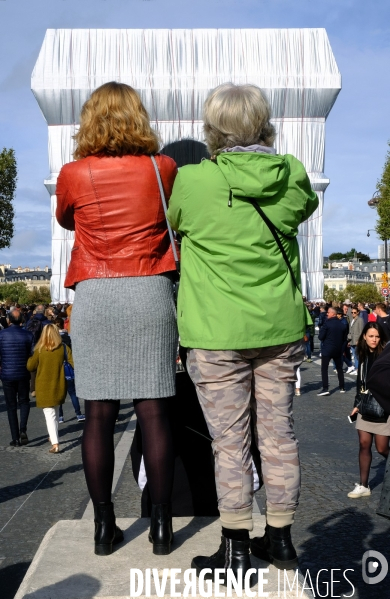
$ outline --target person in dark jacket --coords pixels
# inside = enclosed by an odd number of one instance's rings
[[[0,343],[1,377],[12,439],[10,445],[15,447],[28,443],[27,430],[27,425],[30,408],[29,389],[30,375],[26,367],[28,359],[33,351],[34,341],[33,334],[21,328],[22,316],[20,310],[14,309],[8,316],[10,326],[6,329],[0,331]],[[20,408],[20,430],[18,420],[17,409],[18,403]]]
[[[375,306],[375,312],[377,316],[376,322],[382,327],[386,338],[386,342],[390,342],[390,317],[387,313],[387,309],[385,303],[377,303]]]
[[[383,408],[387,414],[390,414],[390,343],[388,343],[383,351],[372,366],[367,377],[367,385],[374,397]],[[390,458],[388,456],[386,466],[381,495],[378,507],[377,514],[390,519]]]
[[[359,316],[359,317],[363,319],[365,325],[367,324],[368,320],[368,312],[365,307],[365,306],[362,302],[358,302]]]
[[[348,330],[344,323],[337,319],[337,311],[334,307],[329,307],[327,312],[328,318],[320,330],[319,335],[319,340],[322,341],[321,358],[322,391],[316,395],[321,396],[325,396],[329,395],[328,367],[332,357],[336,367],[338,377],[340,393],[345,393],[344,384],[344,377],[342,359],[343,349],[347,341]]]

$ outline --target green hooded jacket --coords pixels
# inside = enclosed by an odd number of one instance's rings
[[[217,163],[205,159],[198,165],[189,165],[181,168],[176,178],[169,204],[168,217],[172,227],[182,235],[181,256],[181,278],[178,301],[178,324],[181,343],[184,347],[219,350],[234,350],[266,347],[293,342],[303,338],[308,321],[308,314],[300,292],[296,289],[285,261],[269,228],[246,197],[255,198],[266,215],[281,232],[291,238],[280,237],[296,278],[300,284],[300,265],[298,244],[296,238],[299,224],[306,220],[318,207],[318,197],[312,190],[304,166],[294,156],[249,152],[226,152],[217,156]]]

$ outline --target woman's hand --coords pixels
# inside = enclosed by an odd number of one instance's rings
[[[350,415],[351,416],[355,415],[354,414],[359,412],[359,410],[356,406],[355,409],[354,407]]]

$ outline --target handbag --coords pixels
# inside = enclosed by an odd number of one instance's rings
[[[66,346],[63,342],[64,352],[64,363],[63,361],[65,379],[68,380],[74,380],[75,377],[74,370],[73,366],[68,362],[68,358]]]
[[[369,390],[365,388],[365,383],[367,376],[367,358],[364,363],[361,363],[360,368],[360,372],[362,384],[362,387],[359,393],[359,399],[358,408],[361,415],[363,419],[371,420],[371,419],[387,421],[384,409],[380,405]],[[362,371],[365,365],[365,372]]]

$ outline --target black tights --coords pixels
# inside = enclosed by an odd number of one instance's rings
[[[173,482],[173,475],[174,457],[172,436],[168,413],[168,400],[164,399],[157,399],[151,400],[138,400],[134,401],[135,412],[141,429],[142,437],[142,445],[143,455],[149,490],[151,498],[152,504],[161,504],[170,502]]]
[[[374,434],[359,430],[358,429],[359,441],[359,456],[360,478],[360,483],[367,488],[369,475],[372,458],[372,453],[371,449],[373,437],[375,438],[375,445],[379,454],[386,458],[389,453],[389,437],[387,436]]]
[[[87,486],[93,503],[110,502],[114,468],[114,445],[113,438],[116,420],[119,412],[120,402],[115,400],[87,400],[85,404],[85,413],[86,417],[82,442],[82,456]],[[150,400],[135,400],[134,405],[137,418],[141,429],[143,442],[143,455],[150,493],[153,504],[170,503],[173,479],[173,466],[174,458],[171,432],[168,415],[168,401],[164,399],[152,399]]]
[[[82,441],[82,458],[87,486],[93,503],[96,504],[100,502],[110,502],[115,460],[114,455],[114,440],[113,438],[116,420],[118,416],[120,404],[120,400],[85,400],[85,419],[83,436]]]

